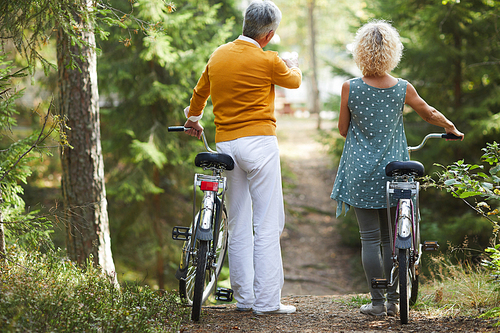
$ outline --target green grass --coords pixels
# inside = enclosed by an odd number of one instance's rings
[[[427,265],[429,272],[425,277],[421,275],[419,283],[419,295],[416,303],[411,309],[422,312],[429,317],[448,317],[464,316],[481,317],[497,319],[500,317],[500,281],[492,276],[491,271],[479,264],[473,264],[469,261],[453,262],[447,257],[443,255],[429,258]],[[340,302],[353,307],[358,308],[362,305],[370,302],[369,294],[352,295],[349,300]]]
[[[461,261],[457,263],[453,263],[447,258],[443,256],[431,257],[429,264],[429,274],[421,280],[420,288],[419,299],[415,305],[416,309],[434,314],[439,313],[454,316],[462,315],[469,316],[478,316],[491,309],[500,306],[499,282],[493,279],[490,271],[482,266],[477,264],[473,264],[468,261]]]
[[[36,252],[25,252],[12,248],[8,250],[7,259],[0,263],[0,331],[5,332],[152,332],[177,332],[182,321],[188,319],[189,309],[183,306],[173,293],[161,293],[139,284],[118,285],[96,268],[91,265],[84,269],[76,266],[59,253],[44,254]]]

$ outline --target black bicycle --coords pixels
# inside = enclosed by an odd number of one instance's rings
[[[233,170],[235,161],[228,155],[218,153],[209,147],[204,133],[201,134],[207,152],[198,153],[194,161],[197,167],[212,171],[211,175],[196,173],[194,177],[193,202],[193,218],[190,227],[180,226],[173,227],[172,239],[184,241],[179,267],[175,275],[179,282],[179,293],[181,298],[185,299],[192,308],[191,320],[199,321],[202,306],[215,289],[216,300],[232,302],[233,294],[232,289],[224,288],[216,288],[218,278],[226,256],[228,242],[227,223],[227,214],[224,201],[227,182],[222,173],[226,170]],[[197,212],[196,201],[197,188],[203,192],[203,198],[199,209]],[[182,126],[173,126],[168,128],[169,132],[174,131],[178,132],[188,130]]]

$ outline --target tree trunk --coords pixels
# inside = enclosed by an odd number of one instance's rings
[[[63,198],[66,221],[66,242],[68,254],[71,259],[84,265],[91,255],[94,264],[98,265],[109,274],[114,275],[115,269],[111,249],[105,185],[103,159],[100,140],[100,130],[95,43],[95,37],[92,31],[81,30],[81,38],[88,44],[83,46],[72,45],[67,35],[60,28],[57,41],[59,104],[59,111],[62,116],[67,118],[67,123],[70,128],[68,132],[68,142],[73,148],[65,148],[61,150]],[[74,59],[76,64],[79,68],[69,69],[71,54],[82,56]],[[81,0],[80,5],[85,6],[90,6],[90,0]],[[83,25],[79,17],[74,18]]]
[[[310,36],[310,42],[309,47],[311,63],[311,95],[312,107],[311,114],[317,114],[318,120],[317,129],[321,129],[320,103],[319,90],[317,80],[317,68],[316,51],[315,52],[316,41],[315,20],[314,18],[315,0],[308,0],[308,16]]]
[[[161,222],[160,213],[161,209],[160,198],[159,194],[154,194],[152,202],[153,202],[153,214],[152,212],[153,220],[153,224],[156,238],[157,242],[156,257],[156,271],[158,286],[159,290],[164,290],[165,286],[164,260],[163,255],[163,248],[164,244],[163,239],[163,234],[161,226]],[[155,185],[159,186],[160,180],[160,176],[159,171],[155,166],[153,173],[153,177]]]
[[[6,252],[6,248],[5,235],[3,221],[3,212],[0,208],[0,257],[1,259],[5,258]],[[3,203],[3,193],[1,189],[0,190],[0,204]]]
[[[462,77],[462,56],[459,54],[462,54],[462,41],[460,33],[456,30],[454,33],[454,40],[456,52],[457,53],[456,58],[454,62],[455,69],[454,82],[454,90],[455,108],[461,108],[462,93],[461,89]]]

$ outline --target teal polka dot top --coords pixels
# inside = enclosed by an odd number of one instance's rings
[[[391,179],[385,175],[385,166],[390,162],[396,160],[405,161],[409,160],[403,122],[403,110],[406,92],[407,81],[399,79],[395,86],[383,89],[370,86],[360,78],[350,79],[350,87],[348,105],[351,114],[351,118],[347,135],[332,192],[331,198],[337,201],[337,217],[341,214],[343,204],[347,213],[350,206],[368,209],[374,209],[387,208],[386,193],[386,182]]]

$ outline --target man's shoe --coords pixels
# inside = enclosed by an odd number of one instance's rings
[[[236,310],[236,311],[243,312],[247,312],[252,310],[251,306],[250,308],[238,307],[237,305]]]
[[[277,314],[290,314],[296,312],[296,307],[291,305],[286,305],[280,304],[280,308],[276,310],[272,311],[259,311],[255,310],[252,312],[256,315],[260,315]]]
[[[396,316],[399,312],[399,305],[394,303],[386,302],[385,305],[386,305],[387,313],[388,316]]]
[[[367,315],[380,316],[386,316],[387,314],[387,310],[385,305],[384,304],[375,306],[371,303],[363,305],[360,309],[360,312]]]

